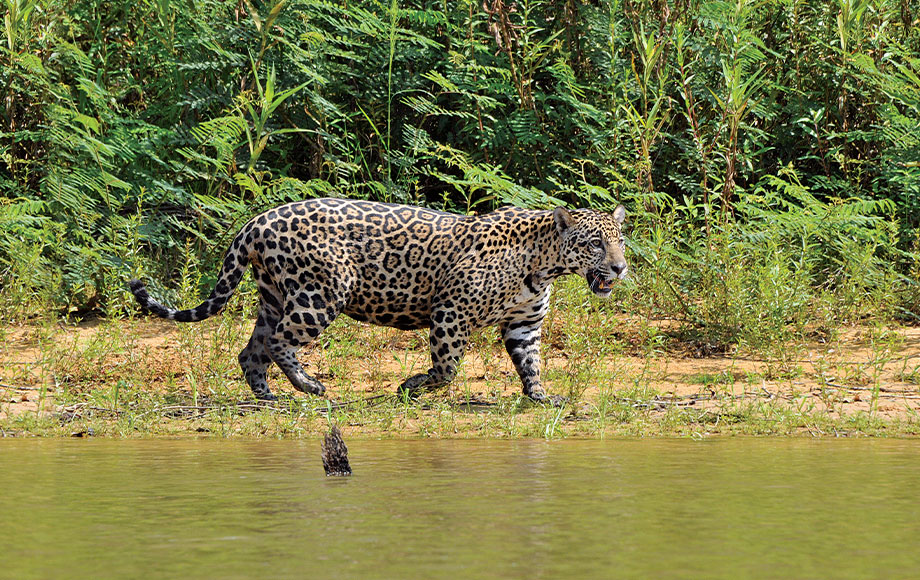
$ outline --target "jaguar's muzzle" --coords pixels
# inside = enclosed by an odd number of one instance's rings
[[[595,294],[601,297],[608,297],[612,291],[615,280],[613,278],[609,278],[597,269],[591,269],[586,273],[585,277],[590,288]]]

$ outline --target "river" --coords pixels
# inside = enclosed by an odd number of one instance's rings
[[[502,441],[490,440],[348,440],[353,477],[327,479],[322,470],[318,441],[162,440],[0,440],[0,578],[696,578],[903,578],[920,576],[920,440],[822,440],[730,438],[711,440]]]

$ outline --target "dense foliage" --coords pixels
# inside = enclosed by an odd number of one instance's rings
[[[621,200],[631,210],[636,286],[622,298],[639,311],[677,314],[712,335],[733,340],[743,328],[801,328],[825,299],[834,317],[884,312],[911,318],[919,311],[917,250],[920,231],[920,8],[910,0],[637,0],[403,1],[107,0],[6,0],[0,54],[0,281],[6,317],[26,313],[38,305],[117,312],[129,305],[123,280],[137,274],[165,280],[203,260],[203,286],[230,233],[255,212],[286,200],[335,195],[424,204],[458,211],[485,210],[505,202],[543,208],[559,203],[606,208]]]

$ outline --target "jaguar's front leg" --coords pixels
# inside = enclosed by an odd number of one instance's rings
[[[426,373],[418,374],[406,379],[398,389],[398,394],[407,394],[411,398],[415,398],[423,392],[444,386],[453,380],[456,374],[459,363],[464,354],[469,338],[469,329],[465,320],[457,312],[445,309],[434,312],[433,319],[434,323],[429,334],[430,350],[432,365]]]
[[[505,347],[523,384],[523,393],[534,401],[542,403],[550,403],[556,406],[560,406],[566,402],[565,398],[558,396],[548,397],[541,383],[541,366],[540,349],[542,326],[542,317],[538,320],[521,320],[504,322],[500,327]]]

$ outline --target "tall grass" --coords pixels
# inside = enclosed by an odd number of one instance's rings
[[[230,233],[256,212],[284,201],[326,195],[409,202],[458,211],[486,210],[505,203],[545,208],[560,203],[607,208],[624,201],[631,211],[630,244],[636,277],[620,304],[632,311],[679,318],[705,343],[747,341],[871,315],[917,320],[920,229],[920,12],[902,0],[710,1],[605,0],[589,3],[543,1],[442,3],[361,1],[341,4],[304,0],[240,3],[228,0],[133,2],[5,0],[0,60],[0,249],[0,317],[16,319],[42,312],[102,312],[118,316],[131,308],[122,280],[139,275],[166,282],[168,291],[189,251],[199,257],[201,289],[208,287]]]

